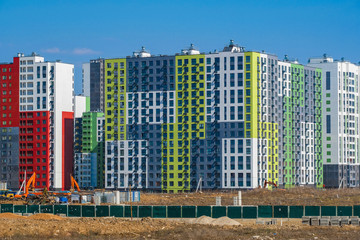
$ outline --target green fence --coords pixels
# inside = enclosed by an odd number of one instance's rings
[[[132,217],[137,218],[149,217],[156,218],[194,218],[204,216],[208,216],[214,218],[218,218],[226,216],[230,218],[238,219],[273,218],[301,218],[304,216],[360,216],[360,205],[350,206],[272,206],[268,205],[266,206],[131,206],[114,206],[101,205],[97,206],[93,205],[24,205],[0,204],[0,212],[5,213],[7,212],[20,214],[29,213],[35,214],[38,213],[63,214],[69,217],[123,217],[128,218]]]
[[[302,218],[303,215],[304,217],[304,207],[302,206],[289,206],[289,218]]]

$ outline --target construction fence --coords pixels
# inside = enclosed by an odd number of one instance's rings
[[[137,218],[149,217],[154,218],[194,218],[202,216],[208,216],[213,218],[217,218],[225,216],[236,219],[277,218],[301,218],[304,216],[356,216],[360,217],[360,205],[350,206],[139,206],[99,205],[23,205],[1,204],[1,213],[7,212],[21,214],[34,214],[39,213],[62,214],[71,217],[123,217],[128,218],[132,217]]]

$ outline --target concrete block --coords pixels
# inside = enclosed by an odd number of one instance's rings
[[[329,226],[330,224],[330,218],[321,218],[320,221],[320,226]]]
[[[23,216],[30,216],[34,214],[31,213],[23,213]]]
[[[271,219],[271,221],[273,225],[277,224],[277,219]]]
[[[261,220],[256,220],[256,224],[263,225],[265,224],[265,221]]]
[[[310,217],[306,216],[303,216],[302,219],[302,224],[306,224],[309,225],[310,223]]]
[[[340,223],[342,224],[340,225],[349,225],[349,217],[341,217]]]
[[[340,226],[340,221],[341,221],[340,217],[331,217],[330,222],[331,226]]]
[[[310,217],[310,225],[315,226],[319,226],[320,221],[320,217],[318,216],[314,216]]]

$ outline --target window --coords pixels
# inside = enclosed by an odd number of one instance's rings
[[[326,133],[331,133],[331,116],[330,115],[326,115]]]
[[[326,72],[326,90],[330,90],[330,72]]]

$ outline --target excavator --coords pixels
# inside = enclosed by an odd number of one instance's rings
[[[19,190],[15,195],[15,199],[19,199],[24,200],[29,204],[43,204],[47,203],[47,204],[55,202],[55,198],[50,195],[46,187],[41,191],[35,191],[36,173],[33,173],[29,180],[28,180],[26,184],[26,178],[24,181]],[[22,189],[24,189],[22,193],[21,192]]]
[[[71,180],[71,186],[70,191],[71,193],[75,192],[74,186],[76,186],[77,193],[78,192],[80,192],[80,189],[78,184],[74,177],[71,175],[70,174]]]
[[[15,199],[20,199],[25,200],[29,204],[35,204],[54,203],[55,201],[55,197],[66,197],[71,196],[72,193],[77,192],[81,192],[78,184],[72,175],[70,175],[71,179],[71,186],[70,191],[51,191],[50,193],[46,187],[41,191],[35,191],[36,175],[34,172],[25,185],[26,180],[25,179],[19,191],[14,195]],[[75,191],[74,187],[76,187],[76,191]],[[21,193],[22,188],[23,192]]]

